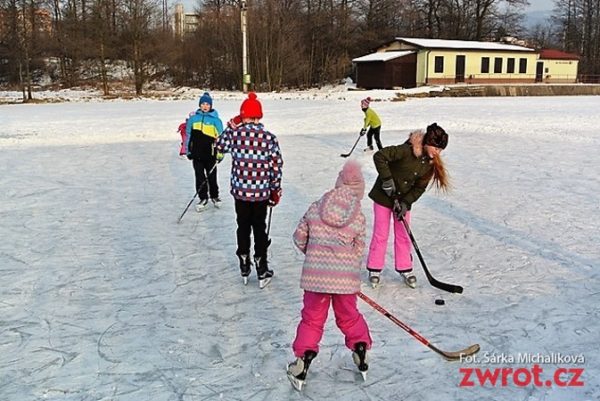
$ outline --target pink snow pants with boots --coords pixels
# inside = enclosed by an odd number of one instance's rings
[[[345,344],[350,350],[354,350],[355,343],[365,342],[370,350],[372,342],[367,324],[362,315],[357,308],[357,294],[329,294],[304,291],[304,306],[301,313],[301,320],[298,326],[295,340],[292,347],[296,357],[302,357],[307,350],[319,351],[319,343],[322,338],[330,304],[332,304],[335,316],[336,324],[345,336]]]
[[[374,217],[373,232],[367,260],[367,268],[371,271],[382,271],[385,265],[385,259],[390,228],[390,220],[394,220],[394,257],[395,269],[400,272],[407,272],[412,270],[411,241],[402,222],[396,219],[391,209],[381,205],[374,203]],[[410,211],[407,211],[403,219],[410,225]]]

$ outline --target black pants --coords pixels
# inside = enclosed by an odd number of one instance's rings
[[[375,139],[375,141],[379,150],[383,148],[382,144],[380,140],[380,130],[381,126],[380,126],[376,128],[370,127],[367,133],[367,145],[368,147],[372,147],[373,141],[373,136]]]
[[[260,257],[265,258],[267,253],[267,246],[266,219],[267,215],[268,201],[250,202],[235,199],[235,206],[237,226],[237,242],[238,246],[236,255],[250,255],[250,249],[251,243],[250,236],[252,232],[254,236],[254,257]],[[257,273],[262,274],[258,270],[257,266]]]
[[[200,200],[207,199],[209,198],[208,193],[210,190],[210,199],[219,198],[219,190],[217,180],[217,170],[216,166],[210,175],[209,173],[217,161],[215,160],[193,159],[193,166],[195,173],[195,187]],[[208,174],[208,186],[204,183]]]

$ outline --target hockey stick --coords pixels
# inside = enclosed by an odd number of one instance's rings
[[[362,135],[359,134],[359,136],[355,142],[352,148],[349,152],[345,154],[341,154],[340,156],[345,158],[350,156],[356,147],[362,136]]]
[[[410,228],[402,215],[399,218],[403,224],[411,240],[412,244],[419,259],[421,265],[424,271],[427,278],[431,285],[442,290],[453,293],[463,293],[463,287],[457,285],[441,282],[434,278],[431,274],[428,269],[418,246]],[[397,200],[394,202],[398,202]]]
[[[216,167],[218,163],[217,160],[214,165],[210,170],[207,176],[204,181],[196,192],[193,197],[187,205],[183,212],[182,213],[179,217],[177,221],[177,224],[179,224],[184,216],[202,188],[208,183],[208,177],[212,174]]]
[[[187,205],[186,207],[182,213],[179,217],[177,221],[177,223],[178,225],[181,221],[183,217],[195,199],[198,195],[198,192],[196,192],[193,197]]]
[[[273,207],[269,207],[268,222],[266,234],[267,234],[267,249],[271,244],[271,239],[269,238],[271,223],[272,213]]]
[[[462,350],[456,351],[445,351],[441,350],[432,344],[425,338],[390,313],[380,305],[360,291],[357,295],[364,301],[376,310],[388,318],[423,344],[442,356],[449,361],[459,360],[464,357],[472,355],[476,353],[480,350],[479,344],[474,344]]]

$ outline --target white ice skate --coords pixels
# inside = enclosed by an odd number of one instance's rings
[[[202,199],[204,200],[200,200],[200,202],[195,206],[196,212],[200,213],[205,210],[208,206],[208,199]]]
[[[417,279],[413,272],[411,271],[409,272],[399,272],[404,281],[406,285],[412,288],[416,288],[416,285]]]
[[[373,289],[377,288],[380,284],[380,276],[381,272],[373,271],[369,271],[369,281]]]

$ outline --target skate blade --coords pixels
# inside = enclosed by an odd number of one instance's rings
[[[248,281],[248,277],[243,277],[243,284],[246,286],[247,285],[249,280]]]
[[[304,387],[305,382],[306,381],[297,379],[296,377],[291,374],[288,373],[288,378],[293,387],[298,391],[302,391],[303,386]]]
[[[261,280],[259,280],[259,288],[262,289],[266,287],[271,281],[272,278],[269,277]]]
[[[362,371],[360,372],[363,379],[363,381],[367,381],[367,373],[365,370],[364,372]]]

